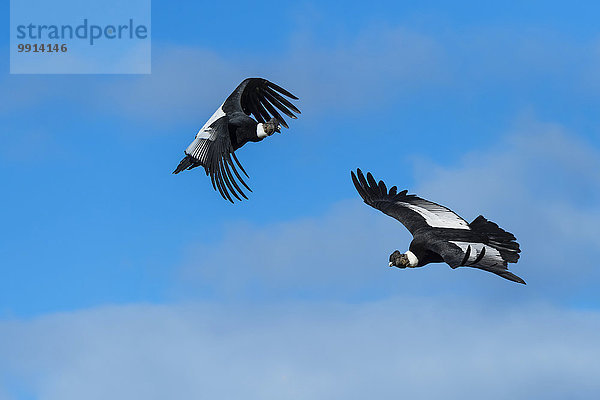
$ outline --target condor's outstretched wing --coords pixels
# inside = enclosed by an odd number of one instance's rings
[[[469,224],[463,219],[448,208],[413,195],[407,194],[407,190],[398,193],[395,185],[389,191],[383,181],[376,182],[370,173],[365,177],[359,168],[356,174],[351,172],[353,182],[358,192],[367,204],[400,221],[414,236],[417,231],[425,231],[434,228],[440,228],[470,230]]]
[[[281,113],[293,119],[298,119],[294,113],[301,113],[299,109],[291,103],[289,99],[298,100],[298,98],[283,88],[263,78],[248,78],[241,82],[238,86],[226,100],[222,107],[225,113],[230,114],[240,111],[248,115],[253,115],[256,120],[261,123],[267,122],[272,118],[276,118],[283,127],[289,128]]]
[[[232,161],[232,157],[245,175],[248,176],[235,155],[228,129],[228,117],[218,111],[199,132],[194,140],[185,151],[186,155],[174,173],[200,166],[204,166],[207,175],[210,175],[213,187],[220,192],[223,198],[233,203],[232,194],[236,199],[241,200],[239,196],[248,199],[236,181],[236,178],[246,189],[251,190],[241,177]]]

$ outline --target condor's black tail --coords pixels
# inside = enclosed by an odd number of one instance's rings
[[[181,161],[175,171],[173,171],[173,174],[177,174],[182,171],[187,169],[191,169],[200,165],[194,158],[189,155],[186,155]]]
[[[482,233],[487,237],[487,244],[497,249],[504,260],[510,263],[515,263],[519,260],[520,247],[516,240],[515,236],[499,227],[496,223],[488,220],[480,215],[474,221],[469,224],[470,228],[475,232]]]

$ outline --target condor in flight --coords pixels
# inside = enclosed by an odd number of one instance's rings
[[[248,177],[248,175],[238,160],[234,152],[248,142],[258,142],[271,135],[275,132],[280,132],[281,126],[288,128],[287,124],[280,112],[293,119],[297,118],[295,113],[301,113],[288,99],[298,100],[298,98],[283,88],[265,79],[259,78],[247,78],[238,86],[200,130],[197,134],[194,141],[184,150],[186,155],[173,173],[177,174],[184,170],[203,166],[207,175],[211,177],[213,188],[219,191],[223,198],[233,203],[232,196],[241,201],[240,196],[247,199],[238,182],[251,192],[232,161],[233,159],[241,171]]]
[[[388,190],[383,181],[376,182],[370,173],[365,177],[359,168],[356,175],[351,171],[352,181],[365,203],[400,221],[414,237],[406,253],[401,253],[397,250],[390,255],[389,267],[407,268],[421,267],[429,263],[446,262],[452,269],[463,266],[473,267],[491,272],[511,281],[526,284],[521,278],[508,271],[506,263],[516,263],[519,258],[520,249],[514,235],[505,231],[492,222],[480,215],[472,222],[468,223],[448,208],[410,194],[405,190],[398,194],[395,186]]]

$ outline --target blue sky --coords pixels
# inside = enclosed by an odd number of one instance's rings
[[[600,387],[592,378],[600,348],[595,334],[600,326],[600,272],[597,261],[600,254],[600,39],[597,4],[532,1],[491,6],[476,1],[347,3],[341,8],[338,2],[165,3],[152,3],[152,75],[10,75],[8,58],[1,64],[0,91],[0,172],[5,189],[1,199],[0,360],[0,399],[113,398],[187,396],[270,398],[363,398],[377,387],[380,398],[397,398],[399,393],[417,398],[477,398],[492,392],[500,398],[559,398],[577,392],[580,398],[598,398]],[[406,249],[411,238],[400,224],[362,204],[351,183],[348,172],[357,167],[374,172],[376,177],[447,205],[471,221],[481,213],[516,235],[523,249],[522,260],[511,268],[529,284],[517,285],[480,271],[436,265],[408,272],[386,268],[390,252]],[[189,141],[234,87],[247,76],[263,76],[296,93],[302,114],[284,133],[244,147],[237,154],[250,175],[251,200],[231,206],[219,197],[201,170],[171,176]],[[473,383],[457,371],[467,371],[479,382],[467,393],[463,386]],[[508,387],[493,378],[501,373],[514,384]],[[8,55],[9,37],[2,36],[0,46]],[[433,375],[439,384],[439,393],[428,384]]]

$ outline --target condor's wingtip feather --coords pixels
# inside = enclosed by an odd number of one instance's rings
[[[360,185],[354,172],[354,171],[351,170],[351,178],[354,185],[357,190],[361,189],[360,188]]]
[[[239,193],[244,199],[248,199],[243,191],[238,185],[236,181],[231,172],[232,168],[235,175],[238,179],[245,186],[247,186],[241,177],[240,177],[232,163],[231,159],[228,157],[224,163],[225,169],[230,179],[230,180],[235,187]],[[229,164],[231,164],[231,168],[230,169]]]
[[[273,89],[295,100],[298,100],[298,97],[297,97],[285,89],[274,83],[267,80],[266,79],[267,86],[269,86]]]
[[[211,178],[213,181],[213,187],[214,189],[219,191],[220,195],[226,200],[232,201],[224,192],[221,183],[220,178],[219,180],[218,170],[211,172]],[[216,189],[215,187],[216,184]]]
[[[231,154],[234,160],[240,169],[244,174],[245,176],[249,178],[249,176],[243,167],[235,154],[235,152],[232,152]],[[246,186],[249,191],[251,189]],[[245,184],[243,181],[242,184],[243,182],[245,186]]]
[[[366,203],[367,202],[367,198],[363,188],[359,180],[355,174],[354,171],[351,171],[351,178],[356,190],[363,199]],[[357,172],[357,173],[361,173],[359,168]]]
[[[290,109],[294,110],[295,112],[300,113],[300,111],[290,102],[278,93],[268,87],[264,92],[265,96],[269,101],[273,103],[274,106],[278,108],[291,118],[298,119],[297,118]]]
[[[217,169],[216,172],[217,178],[216,176],[216,181],[222,196],[226,199],[230,201],[231,203],[235,203],[234,202],[229,193],[225,184],[225,180],[224,180],[220,169]]]
[[[234,188],[234,184],[233,186],[232,183],[235,184],[230,174],[227,173],[227,171],[224,166],[226,164],[223,159],[219,159],[219,173],[221,177],[221,178],[225,184],[228,191],[230,193],[239,201],[241,201],[241,199],[238,194]]]
[[[378,184],[378,188],[380,192],[380,196],[387,196],[388,194],[387,188],[385,184],[381,179]]]
[[[358,174],[357,174],[359,182],[360,182],[362,189],[365,193],[365,194],[369,195],[369,185],[366,178],[365,177],[361,170],[358,170]]]
[[[368,172],[367,175],[367,180],[369,185],[369,189],[373,191],[374,190],[378,190],[378,186],[376,181],[370,172]]]
[[[391,199],[394,201],[399,201],[406,200],[407,195],[408,191],[406,189],[399,192],[397,192],[397,188],[394,186],[390,191],[389,196],[393,198]]]
[[[389,189],[389,193],[385,183],[381,179],[378,183],[374,178],[373,175],[369,172],[365,175],[359,167],[355,173],[351,170],[351,175],[354,185],[361,196],[368,204],[372,203],[376,199],[383,199],[397,196],[397,187],[395,186]]]
[[[360,169],[357,169],[357,174],[352,173],[352,179],[356,189],[366,204],[372,205],[373,201],[373,192],[368,183],[364,175]]]
[[[285,109],[289,108],[288,112],[290,112],[290,117],[296,118],[296,116],[291,113],[290,110],[291,110],[299,114],[301,114],[301,112],[296,106],[283,96],[274,90],[268,87],[266,91],[269,95],[273,96],[276,100],[278,100]]]

